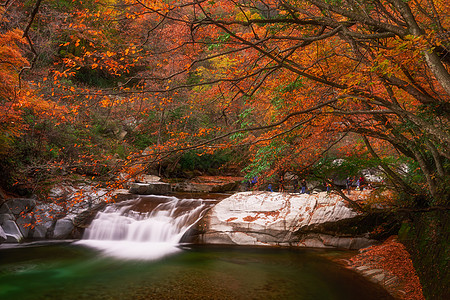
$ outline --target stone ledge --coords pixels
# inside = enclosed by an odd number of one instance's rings
[[[171,193],[171,185],[167,183],[161,182],[154,182],[150,183],[131,183],[131,185],[129,191],[131,194],[148,195],[166,195],[170,193]]]

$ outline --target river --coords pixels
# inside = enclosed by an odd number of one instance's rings
[[[18,244],[0,244],[0,299],[40,300],[65,299],[316,299],[334,299],[392,299],[385,290],[330,259],[348,256],[349,252],[313,249],[297,249],[258,247],[241,247],[180,244],[181,238],[210,205],[208,201],[161,196],[137,199],[111,206],[98,214],[81,241],[48,241]]]

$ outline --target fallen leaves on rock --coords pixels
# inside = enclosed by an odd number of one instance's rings
[[[372,270],[377,269],[381,269],[386,273],[396,277],[397,279],[394,284],[388,285],[384,282],[380,282],[393,296],[399,299],[418,300],[425,300],[420,282],[413,265],[411,258],[404,245],[397,241],[397,236],[392,236],[382,244],[373,246],[360,250],[360,253],[350,259],[350,267],[354,269],[361,266],[365,266]]]

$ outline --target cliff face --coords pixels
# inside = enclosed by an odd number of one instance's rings
[[[223,200],[212,208],[198,225],[197,238],[200,243],[213,244],[260,245],[276,245],[309,247],[359,249],[374,244],[375,240],[369,238],[369,234],[365,232],[355,233],[345,229],[354,226],[361,219],[360,214],[347,207],[339,196],[328,194],[326,192],[314,194],[295,194],[264,192],[241,192]],[[342,222],[349,223],[342,227]]]

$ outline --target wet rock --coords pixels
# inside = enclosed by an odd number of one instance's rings
[[[68,218],[63,218],[65,219],[60,219],[56,221],[55,227],[53,231],[53,238],[56,239],[64,239],[69,237],[72,232],[74,228],[73,222],[72,220]]]
[[[73,222],[74,226],[83,229],[87,228],[95,217],[99,211],[105,208],[106,204],[107,203],[103,202],[94,206],[94,207],[79,214],[75,217]]]
[[[6,241],[7,237],[2,227],[0,225],[0,244]]]
[[[14,216],[11,214],[6,213],[2,213],[1,215],[0,213],[0,225],[1,225],[6,221],[10,220],[14,220]]]
[[[25,215],[17,218],[16,223],[20,231],[25,238],[28,237],[30,230],[32,223],[33,225],[33,220],[31,216],[27,215]]]
[[[143,183],[138,183],[134,182],[136,183],[132,183],[129,191],[131,194],[148,195],[165,195],[170,193],[171,192],[171,188],[170,184],[161,182]]]
[[[12,214],[12,213],[7,204],[5,203],[1,205],[0,206],[0,214]]]
[[[61,217],[65,215],[65,213],[62,207],[53,203],[43,203],[36,205],[32,212],[33,218],[33,227],[30,231],[28,237],[34,239],[44,239],[48,237],[51,232],[51,230],[55,225],[56,220]]]
[[[13,214],[17,216],[21,214],[30,212],[36,205],[36,200],[28,198],[15,198],[7,201],[6,202],[3,206],[7,206]]]
[[[54,222],[52,221],[48,221],[46,222],[41,222],[34,226],[33,233],[31,234],[31,238],[36,239],[44,239],[47,237],[50,230],[54,225]]]
[[[16,223],[12,220],[6,220],[2,225],[3,230],[6,236],[6,243],[18,243],[22,241],[24,237],[23,236],[19,228]]]
[[[111,197],[114,203],[115,202],[120,202],[134,198],[136,195],[129,192],[129,190],[123,189],[119,189],[113,192],[112,191]]]

